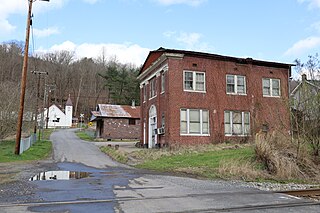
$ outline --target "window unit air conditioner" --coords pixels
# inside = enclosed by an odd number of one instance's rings
[[[164,127],[159,128],[157,130],[157,134],[159,134],[160,135],[165,133],[165,131]]]

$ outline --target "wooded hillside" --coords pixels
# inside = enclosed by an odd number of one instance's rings
[[[132,100],[139,104],[139,84],[136,78],[140,69],[130,64],[121,64],[115,59],[106,59],[103,54],[98,58],[93,59],[89,58],[76,59],[73,52],[63,51],[36,56],[30,56],[29,60],[25,101],[24,115],[30,115],[30,113],[35,113],[37,106],[37,96],[39,95],[38,104],[38,110],[54,103],[63,107],[63,109],[69,94],[72,100],[74,109],[74,117],[79,117],[80,112],[85,114],[85,118],[89,119],[91,111],[94,110],[98,103],[125,104],[131,105]],[[16,118],[19,107],[21,73],[23,61],[23,43],[19,42],[12,42],[10,43],[0,44],[0,119],[0,139],[15,132],[16,124]],[[44,103],[48,97],[49,103]],[[40,72],[49,74],[39,74]],[[39,84],[39,94],[37,90]],[[34,73],[31,71],[39,71]]]

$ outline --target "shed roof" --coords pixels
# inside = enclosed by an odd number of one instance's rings
[[[98,104],[98,108],[97,111],[93,112],[93,115],[96,117],[101,117],[120,118],[140,118],[140,108],[139,106],[131,107],[133,106],[124,105],[120,105],[102,104]]]

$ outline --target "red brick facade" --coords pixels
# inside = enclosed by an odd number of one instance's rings
[[[140,128],[141,124],[140,123],[140,119],[128,118],[104,118],[99,122],[98,126],[102,124],[103,128],[103,129],[100,136],[101,138],[110,139],[133,139],[140,140]]]
[[[139,75],[141,94],[141,140],[144,144],[153,143],[148,147],[160,146],[165,144],[180,143],[189,144],[216,143],[230,140],[245,141],[251,138],[258,132],[264,130],[280,129],[286,132],[289,130],[289,115],[287,103],[288,97],[288,80],[291,70],[291,65],[286,64],[245,59],[202,53],[175,50],[159,49],[150,53]],[[208,134],[182,134],[181,125],[182,115],[180,114],[182,109],[186,109],[207,111],[209,115],[208,122]],[[225,111],[240,112],[247,112],[250,116],[250,134],[242,135],[229,135],[225,133]],[[185,80],[184,75],[185,71],[199,72],[204,73],[205,79],[205,90],[202,92],[196,92],[184,91],[184,84]],[[227,86],[226,75],[237,75],[245,77],[245,84],[246,94],[227,94],[226,90]],[[270,81],[270,84],[280,82],[280,95],[277,97],[267,97],[263,96],[263,79],[276,79],[276,82]],[[150,110],[153,105],[156,109],[156,128],[161,128],[164,119],[164,127],[165,133],[155,134],[152,139],[150,128],[154,120],[150,119]],[[156,96],[150,99],[150,84],[155,79]],[[164,79],[164,92],[161,92],[162,88],[162,79]],[[146,91],[146,100],[144,100],[144,91]],[[234,119],[234,128],[236,128],[236,119]],[[274,91],[278,87],[274,86]],[[191,126],[191,121],[187,124]]]

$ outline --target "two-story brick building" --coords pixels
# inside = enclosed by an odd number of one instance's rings
[[[232,140],[246,141],[260,131],[270,131],[274,129],[288,132],[290,126],[288,106],[288,79],[291,74],[291,64],[262,61],[249,58],[239,58],[198,52],[167,49],[162,48],[150,52],[139,74],[141,93],[141,142],[150,148],[175,143],[191,144],[214,143]]]

